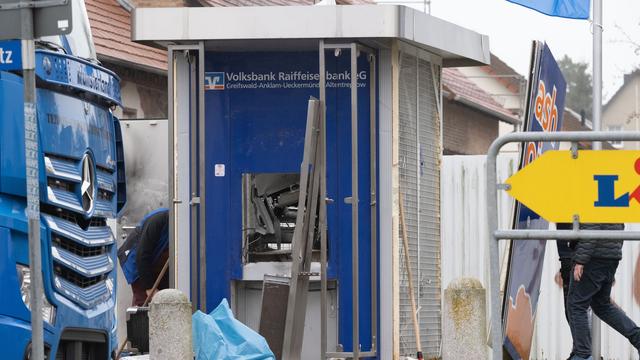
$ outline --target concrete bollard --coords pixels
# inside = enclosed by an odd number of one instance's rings
[[[149,341],[150,359],[159,360],[193,360],[192,334],[192,311],[191,304],[186,295],[180,291],[175,289],[166,289],[156,293],[150,304],[149,315]]]
[[[452,281],[444,293],[443,326],[442,358],[445,360],[450,359],[488,359],[487,349],[486,306],[485,290],[477,279],[471,278],[462,278]]]

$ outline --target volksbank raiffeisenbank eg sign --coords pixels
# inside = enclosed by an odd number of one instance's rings
[[[205,90],[251,89],[284,89],[307,88],[318,88],[320,78],[319,73],[304,71],[276,72],[244,72],[205,72]],[[327,88],[351,88],[351,75],[350,70],[336,73],[326,72],[326,84]],[[358,87],[366,87],[367,71],[361,71],[357,73]]]

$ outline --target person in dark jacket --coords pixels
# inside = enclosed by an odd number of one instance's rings
[[[611,240],[596,239],[592,240],[581,240],[577,242],[573,256],[574,267],[568,294],[568,313],[573,341],[573,360],[591,359],[591,337],[587,312],[590,306],[595,314],[608,325],[627,338],[636,349],[640,349],[640,328],[616,305],[612,301],[610,296],[616,270],[622,257],[623,240]],[[624,230],[624,224],[581,224],[580,228],[584,230]]]
[[[149,217],[143,225],[137,255],[137,263],[140,276],[139,282],[144,289],[147,296],[151,294],[153,286],[163,267],[168,258],[168,237],[169,215],[169,211],[161,211]],[[160,290],[168,287],[168,273],[166,273],[161,282]]]
[[[131,284],[134,298],[133,303],[134,306],[141,306],[145,301],[147,296],[152,295],[153,286],[162,269],[168,258],[168,235],[169,215],[168,210],[162,210],[153,213],[144,219],[143,223],[139,227],[136,261],[139,278]],[[156,291],[168,288],[168,271],[162,278]]]

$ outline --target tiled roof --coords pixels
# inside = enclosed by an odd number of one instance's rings
[[[167,58],[166,51],[153,48],[143,45],[135,43],[130,40],[131,32],[131,15],[115,0],[85,0],[97,54],[99,59],[108,59],[135,64],[143,68],[150,68],[156,70],[166,71],[167,67]]]
[[[561,131],[592,131],[591,127],[592,125],[590,119],[585,119],[585,123],[583,126],[581,115],[569,108],[565,107],[563,115],[563,122],[562,126]]]
[[[495,101],[492,96],[483,90],[474,83],[466,78],[460,71],[454,68],[445,68],[443,71],[443,88],[453,96],[458,96],[483,108],[489,111],[495,112],[511,118],[515,121],[519,120],[515,115]]]
[[[510,91],[515,94],[519,93],[521,91],[520,87],[525,78],[517,72],[496,55],[492,53],[491,56],[491,65],[483,66],[482,68],[487,74],[492,75],[499,75],[496,79],[500,82]]]
[[[166,51],[135,43],[130,40],[131,28],[131,14],[126,10],[115,0],[85,0],[87,10],[92,30],[93,37],[97,53],[99,58],[135,64],[143,68],[149,68],[157,70],[166,71],[167,67]],[[196,0],[203,6],[213,7],[248,6],[274,6],[297,5],[312,5],[318,1],[310,0]],[[336,0],[338,5],[361,4],[373,4],[374,0]]]
[[[222,7],[245,6],[276,6],[299,5],[312,5],[320,1],[308,0],[198,0],[203,6],[212,7]],[[372,0],[336,0],[337,5],[371,4],[376,3]]]
[[[562,126],[561,131],[592,131],[592,125],[591,120],[585,118],[585,124],[582,123],[581,115],[569,108],[565,107]],[[579,148],[584,149],[591,149],[592,147],[591,142],[585,141],[579,141]],[[602,148],[606,150],[615,149],[610,142],[602,142]]]

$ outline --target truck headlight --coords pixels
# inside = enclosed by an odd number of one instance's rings
[[[18,276],[20,283],[20,290],[22,299],[26,307],[31,311],[31,304],[30,293],[31,283],[30,268],[27,266],[16,264],[16,268]],[[52,325],[54,325],[56,312],[56,308],[50,304],[43,292],[43,305],[42,312],[43,320],[47,322]]]

